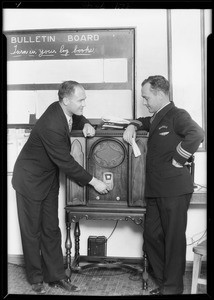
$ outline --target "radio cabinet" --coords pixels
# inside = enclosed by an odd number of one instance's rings
[[[71,138],[71,154],[77,162],[87,170],[90,174],[103,181],[109,186],[110,190],[107,194],[103,195],[99,194],[94,188],[89,185],[83,187],[66,177],[66,227],[67,233],[65,245],[66,249],[66,273],[69,279],[72,272],[78,272],[80,269],[97,266],[116,266],[136,269],[133,265],[137,263],[141,265],[143,289],[147,294],[147,280],[148,278],[146,253],[142,253],[142,258],[140,261],[133,258],[124,258],[89,256],[80,255],[79,243],[80,237],[80,228],[79,221],[84,218],[87,220],[99,220],[132,221],[137,225],[143,226],[146,209],[146,205],[144,197],[145,179],[145,169],[147,145],[147,136],[146,132],[137,132],[136,142],[141,152],[141,156],[135,157],[131,146],[123,140],[123,130],[107,129],[108,130],[97,129],[95,137],[89,138],[85,138],[81,131],[72,131]],[[70,236],[71,223],[75,223],[74,229],[75,247],[75,255],[71,265],[71,252],[72,244]],[[80,262],[88,262],[81,267]]]
[[[147,138],[144,132],[138,133],[136,140],[136,142],[141,152],[141,156],[135,157],[131,146],[124,141],[122,135],[123,132],[114,130],[97,130],[95,137],[89,138],[84,138],[81,131],[76,131],[72,132],[71,141],[71,154],[78,163],[97,178],[112,186],[108,194],[102,195],[95,191],[94,188],[89,185],[86,187],[82,187],[68,178],[66,178],[66,206],[73,206],[104,207],[124,207],[145,207],[144,193],[145,181],[145,161]]]

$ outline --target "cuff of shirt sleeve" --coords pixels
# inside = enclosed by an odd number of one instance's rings
[[[88,184],[92,185],[93,187],[94,185],[95,178],[93,177],[89,182]]]
[[[143,122],[141,122],[137,120],[132,120],[134,121],[131,121],[129,125],[133,125],[137,127],[138,130],[143,124],[141,123]]]

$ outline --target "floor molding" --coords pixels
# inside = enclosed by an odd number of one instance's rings
[[[20,265],[24,265],[24,259],[23,255],[15,255],[12,254],[8,255],[8,263]]]

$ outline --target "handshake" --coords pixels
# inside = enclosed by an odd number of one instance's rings
[[[109,189],[109,188],[103,181],[96,179],[98,178],[93,177],[91,181],[88,183],[93,186],[95,190],[101,194],[105,194],[108,193]]]

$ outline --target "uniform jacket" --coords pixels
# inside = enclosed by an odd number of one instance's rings
[[[145,197],[164,197],[177,196],[193,192],[193,181],[190,173],[185,163],[196,151],[204,138],[204,133],[197,123],[192,119],[187,111],[175,107],[174,103],[171,102],[157,113],[152,123],[150,123],[151,117],[140,118],[133,122],[131,122],[139,128],[149,132],[147,153],[146,162],[146,176]],[[178,163],[183,164],[183,168],[178,168],[172,165],[172,161],[173,157]]]
[[[68,123],[65,115],[58,101],[51,104],[35,124],[27,141],[23,147],[16,161],[14,168],[12,182],[14,189],[18,191],[21,194],[32,199],[41,200],[46,197],[56,176],[59,177],[59,169],[72,179],[81,185],[86,185],[93,178],[83,167],[78,164],[70,154],[71,143],[70,143]],[[73,115],[73,129],[83,129],[85,123],[90,123],[85,117],[81,116]]]

